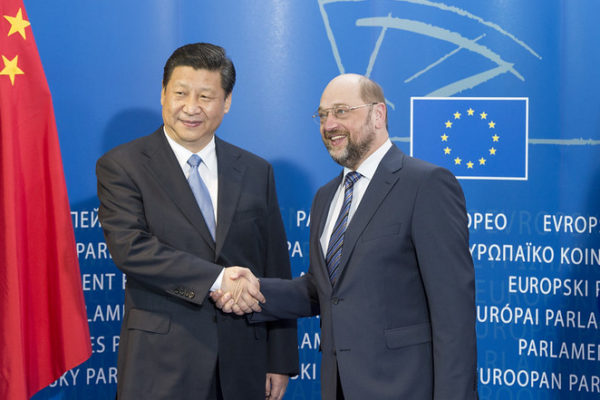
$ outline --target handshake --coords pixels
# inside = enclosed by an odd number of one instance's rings
[[[218,308],[227,313],[234,313],[241,316],[247,313],[256,312],[261,312],[260,304],[267,302],[260,291],[260,285],[259,281],[248,268],[234,266],[225,268],[221,285],[221,289],[211,292],[210,296]]]

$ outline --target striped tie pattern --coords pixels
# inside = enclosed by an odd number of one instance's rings
[[[345,191],[343,204],[336,222],[330,239],[326,256],[326,262],[331,283],[334,284],[338,275],[343,244],[344,235],[348,224],[348,217],[353,195],[353,185],[359,180],[361,176],[358,172],[352,171],[346,175],[344,183]]]

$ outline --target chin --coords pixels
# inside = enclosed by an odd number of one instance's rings
[[[335,154],[331,152],[330,151],[330,155],[333,160],[340,165],[346,167],[348,159],[347,158],[347,154],[343,153],[341,154],[339,153]]]

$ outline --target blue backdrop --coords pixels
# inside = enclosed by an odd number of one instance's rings
[[[388,105],[391,137],[403,151],[447,165],[460,179],[466,195],[476,273],[480,397],[484,399],[591,399],[600,397],[600,355],[598,295],[600,291],[600,179],[599,24],[600,3],[593,1],[451,0],[443,3],[425,0],[352,1],[347,0],[93,1],[24,1],[53,97],[76,236],[94,353],[91,359],[36,395],[35,399],[108,399],[114,397],[119,330],[123,313],[123,277],[110,260],[97,219],[95,162],[107,149],[153,131],[161,124],[160,95],[163,64],[174,49],[188,42],[208,41],[225,47],[239,72],[231,109],[217,133],[223,138],[264,157],[274,165],[280,204],[287,232],[294,276],[308,270],[309,205],[316,190],[340,171],[323,148],[317,127],[311,120],[326,82],[342,71],[366,74],[383,85]],[[285,399],[320,399],[318,319],[299,321],[300,375],[291,382]],[[484,139],[469,136],[464,129],[478,122]],[[509,99],[521,99],[515,112]]]

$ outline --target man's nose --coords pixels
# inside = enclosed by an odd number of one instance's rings
[[[184,105],[183,111],[187,113],[188,114],[196,114],[202,111],[199,100],[192,97],[186,99]]]

